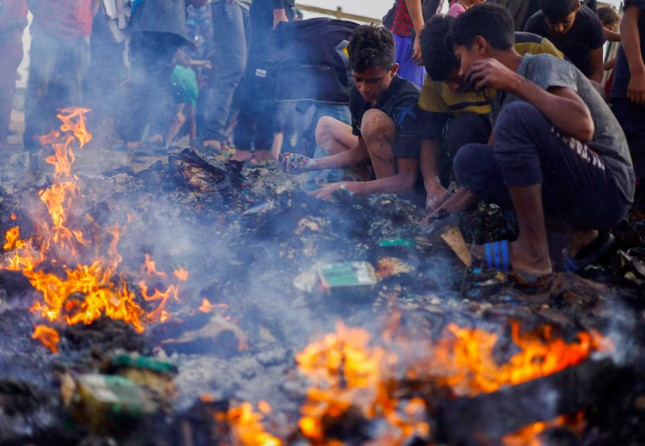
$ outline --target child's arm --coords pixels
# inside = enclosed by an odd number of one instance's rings
[[[603,65],[603,48],[602,47],[595,49],[591,49],[589,52],[591,69],[591,73],[589,77],[590,80],[600,83],[602,80],[604,72]]]
[[[627,95],[630,101],[636,104],[640,104],[645,103],[645,66],[642,55],[640,45],[640,31],[638,27],[638,23],[642,10],[636,6],[630,5],[625,9],[621,23],[620,28],[624,50],[631,75],[627,91]]]

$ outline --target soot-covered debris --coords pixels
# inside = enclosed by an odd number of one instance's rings
[[[517,321],[526,329],[547,325],[567,339],[579,332],[596,330],[614,340],[622,362],[644,374],[642,285],[644,258],[641,246],[632,245],[643,225],[631,221],[623,225],[617,246],[601,263],[583,272],[590,280],[571,274],[558,274],[548,283],[529,294],[503,274],[466,268],[463,257],[445,238],[447,228],[460,228],[466,244],[500,238],[512,238],[516,230],[513,218],[495,207],[484,206],[455,218],[419,225],[425,214],[418,206],[392,195],[357,196],[339,195],[329,202],[319,201],[302,192],[303,176],[290,176],[270,167],[247,168],[236,162],[210,163],[188,148],[138,173],[125,168],[87,176],[77,173],[82,195],[72,219],[86,232],[118,224],[126,227],[118,246],[123,274],[138,294],[143,310],[152,311],[157,303],[144,301],[134,273],[149,255],[159,271],[171,271],[180,266],[190,274],[178,297],[168,301],[164,320],[149,321],[140,333],[124,322],[101,317],[89,325],[55,326],[61,335],[58,355],[31,338],[33,325],[41,322],[28,310],[41,296],[16,274],[5,270],[0,277],[0,363],[2,367],[0,394],[2,444],[96,444],[111,438],[128,445],[159,445],[246,444],[228,428],[227,410],[236,403],[270,401],[273,411],[268,424],[288,444],[311,444],[298,433],[299,411],[310,384],[296,372],[295,355],[317,336],[334,331],[334,323],[341,318],[347,326],[363,327],[378,337],[395,318],[399,329],[414,339],[439,339],[450,324],[496,332],[511,351],[510,321]],[[173,380],[176,396],[169,411],[137,412],[137,422],[126,429],[99,429],[110,425],[104,412],[90,423],[74,418],[58,396],[66,375],[76,382],[104,372],[99,365],[116,352],[136,353],[171,363],[179,369]],[[0,194],[3,232],[17,223],[27,233],[40,214],[37,187],[22,187],[24,179],[4,186]],[[374,267],[375,282],[357,292],[350,279],[341,292],[303,286],[301,281],[319,280],[323,270],[353,262],[367,262]],[[592,445],[608,435],[621,444],[635,444],[645,408],[634,404],[619,408],[626,423],[597,422],[585,432]],[[333,428],[350,444],[361,444],[378,434],[378,427],[352,411]],[[120,384],[110,378],[90,378],[105,388]],[[645,396],[645,382],[637,382],[631,391]]]

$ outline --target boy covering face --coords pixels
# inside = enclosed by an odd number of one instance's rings
[[[481,247],[480,255],[490,267],[513,271],[531,279],[547,275],[553,271],[546,235],[546,219],[557,221],[571,228],[571,242],[565,254],[564,269],[576,272],[598,259],[611,246],[612,236],[607,231],[624,218],[633,200],[635,182],[632,164],[624,134],[609,108],[588,79],[570,63],[547,55],[519,55],[513,48],[513,24],[509,13],[500,5],[484,4],[472,8],[457,19],[452,30],[455,54],[460,61],[460,74],[469,76],[477,89],[493,87],[498,91],[493,101],[491,116],[493,131],[492,145],[470,144],[461,148],[454,161],[455,174],[460,184],[480,199],[514,209],[518,219],[519,238],[512,242],[504,241],[491,243]]]

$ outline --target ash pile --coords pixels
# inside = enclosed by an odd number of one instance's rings
[[[635,217],[617,230],[618,244],[600,265],[587,269],[585,276],[558,274],[538,289],[527,290],[504,275],[469,267],[468,244],[513,235],[514,223],[498,209],[480,206],[476,211],[422,225],[423,212],[408,201],[387,194],[364,197],[339,194],[330,202],[316,200],[302,191],[300,179],[270,167],[249,168],[234,162],[206,160],[189,148],[138,172],[125,168],[89,175],[47,173],[36,179],[5,182],[1,199],[5,254],[0,279],[0,365],[0,443],[51,445],[313,445],[530,444],[573,445],[642,444],[645,401],[642,285],[645,278],[645,255],[636,247],[645,232]],[[71,182],[74,190],[57,199],[46,197]],[[63,245],[55,246],[41,234],[46,231]],[[73,200],[75,205],[64,212],[53,212]]]

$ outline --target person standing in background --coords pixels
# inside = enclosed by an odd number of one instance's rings
[[[390,30],[393,33],[396,47],[395,63],[399,64],[399,75],[420,87],[423,83],[425,72],[422,63],[421,49],[419,37],[424,24],[424,20],[422,8],[422,0],[397,0],[395,6],[393,24]]]
[[[216,155],[222,148],[222,142],[228,138],[227,129],[233,104],[233,98],[247,67],[250,38],[250,9],[252,0],[211,0],[211,6],[214,36],[214,53],[212,61],[214,68],[213,80],[208,89],[206,103],[205,118],[207,126],[201,134],[203,149]]]
[[[13,97],[17,75],[17,69],[23,57],[22,35],[27,22],[27,6],[25,0],[0,0],[0,149],[8,148],[8,137]]]
[[[622,42],[617,58],[611,95],[613,110],[626,135],[638,182],[636,194],[636,208],[645,212],[645,65],[645,0],[627,0],[620,26]]]
[[[170,79],[173,68],[173,59],[178,49],[188,42],[186,11],[187,0],[148,0],[137,5],[132,14],[130,29],[130,74],[132,85],[132,90],[124,109],[121,131],[128,149],[136,149],[146,145],[155,146],[163,149],[166,144],[164,136],[174,108]]]
[[[81,106],[83,102],[82,86],[90,59],[90,37],[92,30],[92,19],[98,5],[98,0],[60,0],[56,1],[28,0],[27,4],[33,16],[31,31],[30,65],[25,108],[25,132],[23,138],[26,151],[40,148],[38,137],[47,133],[52,129],[58,127],[56,115],[58,109],[71,106]]]

